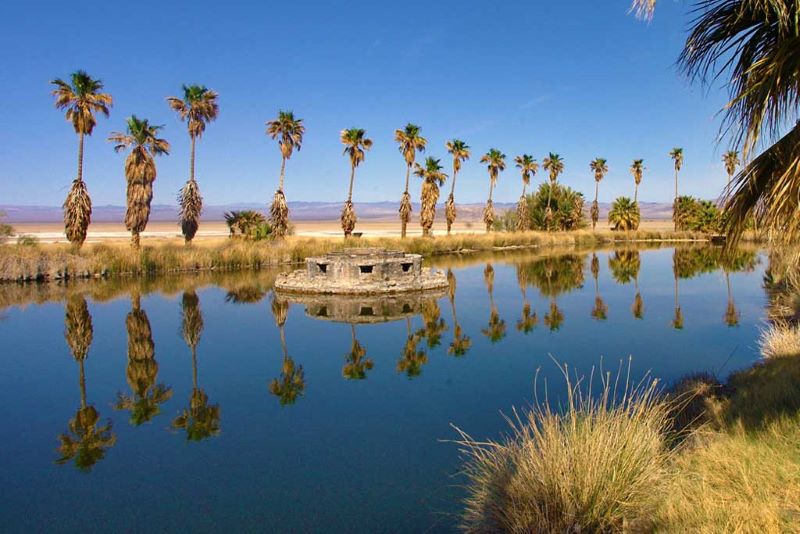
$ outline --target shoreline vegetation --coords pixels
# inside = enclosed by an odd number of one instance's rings
[[[456,426],[468,488],[460,527],[467,532],[625,532],[797,532],[800,521],[800,305],[800,273],[796,254],[773,255],[765,280],[769,322],[759,341],[761,360],[723,380],[705,372],[687,376],[664,388],[649,376],[636,383],[620,369],[616,376],[600,373],[581,378],[573,370],[561,365],[568,389],[567,402],[552,408],[548,401],[537,401],[531,409],[506,418],[512,428],[504,438],[494,441],[476,440]]]
[[[426,257],[445,254],[465,254],[512,249],[548,249],[586,247],[631,243],[699,243],[712,241],[712,237],[705,233],[672,231],[604,232],[579,231],[563,232],[529,232],[478,234],[462,234],[432,238],[365,237],[356,239],[310,238],[290,236],[281,240],[265,240],[229,239],[220,243],[207,244],[200,242],[190,247],[169,243],[141,246],[140,250],[121,244],[100,244],[86,245],[81,249],[65,244],[40,244],[33,240],[0,246],[0,282],[43,282],[63,280],[213,271],[245,271],[300,263],[307,257],[352,247],[378,247],[420,254]]]

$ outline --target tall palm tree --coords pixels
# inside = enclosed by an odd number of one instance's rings
[[[95,463],[103,458],[106,450],[115,444],[116,438],[112,431],[112,424],[110,420],[104,425],[97,427],[100,416],[95,407],[87,403],[86,386],[84,363],[93,339],[93,331],[92,318],[85,299],[79,295],[68,297],[65,313],[65,330],[64,335],[73,357],[79,366],[80,406],[75,416],[68,422],[68,431],[58,436],[60,444],[58,450],[61,456],[56,463],[63,464],[74,458],[76,467],[82,471],[89,471]]]
[[[289,219],[289,212],[284,193],[285,162],[291,158],[294,150],[300,151],[305,130],[302,119],[295,118],[293,112],[280,110],[277,118],[266,123],[267,127],[266,133],[273,139],[277,139],[281,153],[281,168],[278,188],[275,193],[270,210],[270,218],[275,237],[281,238],[287,234]]]
[[[126,318],[126,329],[128,337],[128,364],[126,370],[127,381],[131,390],[131,396],[118,393],[117,401],[113,407],[117,410],[128,410],[131,415],[130,421],[135,427],[147,422],[160,413],[160,405],[172,398],[172,389],[162,384],[156,384],[159,368],[155,356],[155,347],[153,342],[151,325],[146,313],[140,306],[140,297],[138,292],[132,295],[132,308]]]
[[[288,354],[284,328],[288,316],[289,304],[286,300],[279,298],[273,293],[271,305],[271,311],[276,324],[278,326],[283,357],[280,377],[272,380],[268,387],[270,393],[277,397],[281,406],[294,404],[299,396],[303,395],[305,388],[304,370],[302,365],[296,365],[294,361]]]
[[[674,229],[678,230],[678,221],[679,217],[677,212],[678,208],[678,175],[682,167],[684,160],[684,148],[676,147],[670,151],[669,155],[674,163],[674,169],[675,191],[673,207],[673,215]]]
[[[66,237],[74,245],[80,247],[84,242],[91,219],[92,205],[83,177],[84,136],[91,135],[96,124],[95,113],[101,113],[108,117],[110,108],[114,104],[110,94],[101,92],[104,86],[101,80],[94,79],[81,69],[71,74],[69,83],[59,78],[54,79],[50,83],[56,87],[51,93],[55,98],[55,107],[60,110],[66,110],[66,121],[71,122],[79,140],[77,175],[63,205]]]
[[[492,264],[487,263],[484,272],[484,281],[489,295],[490,305],[490,317],[486,328],[481,330],[482,334],[489,339],[492,343],[496,343],[502,340],[506,335],[506,322],[499,316],[499,312],[494,300],[493,295],[495,272]]]
[[[505,159],[506,155],[492,147],[485,155],[481,157],[480,162],[487,164],[487,169],[489,174],[490,182],[489,196],[484,211],[483,219],[486,226],[486,233],[490,231],[494,221],[494,213],[492,199],[493,190],[499,175],[506,167]]]
[[[439,160],[432,157],[426,157],[424,168],[416,163],[414,174],[423,180],[423,184],[421,190],[421,208],[420,221],[423,231],[423,237],[428,237],[432,236],[432,228],[435,218],[436,204],[440,194],[440,188],[444,183],[448,176],[442,171],[442,167]]]
[[[345,355],[346,362],[342,370],[342,375],[349,380],[361,380],[367,378],[367,372],[373,368],[374,364],[373,360],[366,357],[366,350],[356,338],[355,325],[351,323],[351,345],[349,353]]]
[[[455,299],[457,283],[455,275],[450,268],[447,272],[448,289],[447,294],[450,302],[454,328],[454,333],[453,340],[448,349],[449,354],[459,357],[464,356],[471,346],[471,340],[468,336],[464,335],[463,330],[457,318]]]
[[[523,190],[517,208],[517,229],[520,231],[525,231],[530,229],[530,219],[527,208],[526,189],[530,183],[531,177],[537,173],[539,165],[536,159],[527,154],[515,157],[515,161],[516,167],[520,169],[523,185]]]
[[[196,140],[201,137],[205,130],[207,123],[213,121],[217,118],[219,111],[217,100],[219,94],[201,85],[183,85],[184,98],[167,97],[168,106],[177,113],[181,121],[187,121],[188,131],[191,143],[189,179],[179,193],[178,198],[180,206],[179,221],[186,244],[191,243],[199,227],[199,220],[202,210],[202,198],[195,177],[195,150]]]
[[[462,162],[468,160],[471,154],[470,148],[465,142],[458,139],[454,139],[446,142],[446,148],[453,158],[453,170],[451,188],[450,193],[445,205],[445,212],[447,224],[447,234],[449,235],[453,224],[456,218],[456,208],[454,200],[454,192],[457,175],[461,168]]]
[[[365,151],[371,149],[373,144],[372,140],[366,137],[366,130],[358,128],[343,129],[340,134],[340,141],[345,145],[344,152],[350,159],[351,167],[351,171],[348,194],[341,216],[341,224],[345,238],[349,237],[353,230],[357,221],[356,215],[352,203],[352,195],[355,172],[356,167],[364,161],[365,155]]]
[[[609,170],[606,159],[602,158],[595,158],[590,164],[590,170],[593,171],[596,185],[595,197],[591,209],[592,230],[594,230],[599,219],[599,205],[598,201],[599,191],[599,184],[603,179]]]
[[[790,126],[796,119],[798,108],[800,57],[796,52],[799,46],[800,20],[797,15],[798,8],[795,0],[707,0],[695,21],[679,61],[679,66],[690,78],[710,83],[721,77],[728,78],[729,101],[725,108],[723,131],[729,133],[733,144],[741,148],[743,159],[747,163],[726,193],[724,227],[729,236],[728,243],[732,245],[754,218],[757,226],[773,238],[785,243],[796,242],[800,231],[800,217],[797,210],[797,199],[800,195],[800,181],[797,170],[800,166],[800,122]],[[752,153],[767,146],[757,157],[752,158]]]
[[[160,155],[169,155],[170,144],[165,140],[157,136],[164,126],[151,125],[147,119],[139,119],[134,115],[127,119],[127,133],[112,132],[108,140],[115,143],[114,150],[119,152],[131,147],[131,151],[125,161],[125,173],[127,181],[127,206],[125,218],[125,226],[132,234],[131,241],[133,247],[138,249],[140,245],[140,233],[144,231],[149,219],[151,202],[153,195],[153,186],[157,173],[154,157]]]
[[[630,168],[630,172],[634,179],[635,184],[635,188],[634,203],[638,205],[638,188],[642,180],[645,168],[643,164],[643,159],[635,159],[632,164]]]
[[[557,154],[551,152],[543,161],[543,167],[549,174],[550,186],[548,190],[548,199],[545,214],[545,218],[548,229],[550,229],[550,223],[553,218],[553,214],[551,205],[552,199],[552,193],[557,184],[558,177],[564,170],[564,160]]]
[[[740,163],[739,156],[739,152],[735,150],[728,150],[723,155],[723,160],[728,177],[727,187],[729,188],[732,180]]]
[[[406,163],[407,168],[404,193],[401,198],[401,202],[399,211],[401,222],[401,238],[406,236],[407,225],[410,220],[412,209],[411,198],[409,192],[409,177],[416,158],[416,153],[425,151],[427,140],[420,135],[420,127],[409,122],[403,129],[399,129],[395,131],[395,140],[399,145],[399,150],[403,156]]]
[[[197,362],[197,350],[204,325],[199,299],[194,291],[184,291],[182,298],[182,332],[185,343],[191,349],[192,361],[192,381],[193,385],[188,410],[184,409],[172,422],[171,427],[176,430],[181,429],[186,431],[187,439],[191,441],[199,441],[219,434],[221,409],[218,404],[209,404],[208,395],[199,386]]]

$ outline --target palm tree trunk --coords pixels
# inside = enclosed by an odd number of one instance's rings
[[[450,195],[453,196],[454,194],[455,185],[457,174],[458,171],[457,171],[454,166],[453,173],[453,177],[451,185],[451,190]]]
[[[195,151],[196,139],[194,135],[191,135],[191,141],[190,164],[190,180],[194,182],[195,180]]]
[[[349,190],[347,200],[349,202],[353,201],[352,200],[352,195],[354,179],[355,170],[355,166],[351,164],[351,175],[349,185]]]
[[[488,200],[490,202],[492,202],[493,189],[494,185],[491,179],[490,180],[490,186]]]
[[[80,132],[79,137],[78,158],[77,175],[77,179],[79,182],[82,181],[83,169],[84,144],[84,134]]]
[[[554,182],[551,178],[550,182],[550,186],[548,189],[548,195],[547,208],[550,209],[551,207],[551,203],[552,191],[554,186]]]
[[[285,164],[286,160],[285,157],[282,157],[281,168],[280,172],[279,185],[278,190],[282,192],[283,190],[284,184],[285,168]]]
[[[409,188],[409,182],[410,176],[411,164],[407,164],[407,170],[405,184],[405,189],[404,191],[407,195]]]
[[[599,194],[599,181],[596,181],[596,188],[595,198],[594,200],[596,204],[598,202]]]
[[[678,202],[678,170],[676,166],[675,171],[675,194],[673,211],[674,229],[676,232],[678,228],[677,214]]]
[[[284,328],[282,325],[279,329],[281,346],[282,348],[282,352],[284,360],[288,359],[288,354],[287,350],[285,334]]]
[[[134,230],[132,230],[131,234],[131,245],[134,249],[139,250],[140,248],[140,235],[138,231]]]
[[[731,301],[731,296],[732,296],[730,280],[729,276],[729,272],[725,269],[725,274],[727,290],[728,300]]]
[[[634,203],[638,203],[638,183],[635,183],[635,188]]]

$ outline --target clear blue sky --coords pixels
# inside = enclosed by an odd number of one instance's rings
[[[307,131],[303,147],[286,166],[288,200],[343,201],[349,169],[337,136],[343,127],[364,127],[375,144],[356,176],[355,201],[399,200],[404,180],[404,163],[393,141],[393,131],[409,121],[419,124],[429,143],[428,153],[451,165],[443,143],[452,136],[464,139],[474,151],[459,177],[458,201],[479,202],[487,196],[487,174],[478,157],[492,146],[508,155],[509,167],[500,177],[495,199],[514,202],[522,185],[511,158],[526,151],[541,160],[550,151],[560,153],[567,162],[563,182],[592,196],[594,183],[587,164],[597,155],[608,158],[611,172],[601,186],[601,201],[632,192],[631,159],[644,158],[647,169],[640,192],[641,201],[672,200],[672,163],[667,154],[674,145],[686,148],[681,192],[713,199],[727,180],[720,159],[723,148],[715,144],[724,94],[717,88],[708,93],[679,76],[674,65],[686,34],[689,17],[685,3],[661,1],[654,21],[648,25],[627,14],[629,0],[522,1],[330,2],[49,2],[5,0],[0,7],[0,47],[3,51],[4,97],[0,102],[1,204],[60,205],[75,172],[77,138],[62,114],[53,107],[48,81],[81,68],[102,79],[115,101],[110,119],[102,118],[86,146],[85,178],[96,205],[124,203],[123,155],[115,154],[106,138],[111,131],[124,129],[124,119],[133,113],[165,126],[164,136],[172,143],[172,155],[159,159],[154,203],[171,204],[188,174],[188,134],[164,100],[179,93],[182,83],[201,83],[220,93],[220,116],[198,144],[197,175],[207,204],[269,201],[276,186],[280,159],[276,143],[264,135],[264,123],[282,109],[291,109],[306,122]],[[416,178],[411,195],[420,194]]]

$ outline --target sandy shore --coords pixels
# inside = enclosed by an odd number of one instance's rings
[[[62,223],[15,223],[14,227],[18,236],[32,236],[45,243],[53,243],[66,242]],[[90,225],[87,239],[88,243],[126,241],[131,237],[122,223],[101,222]],[[310,237],[338,237],[342,236],[339,221],[299,221],[295,223],[295,235]],[[361,232],[364,236],[379,237],[400,236],[400,221],[378,220],[358,221],[355,232]],[[147,229],[142,235],[144,241],[182,241],[179,225],[169,222],[157,221],[149,223]],[[228,236],[228,227],[224,222],[218,221],[202,222],[196,237],[196,241],[217,240]],[[672,231],[672,222],[667,220],[647,220],[642,222],[639,230],[648,231]],[[453,233],[483,233],[483,224],[479,222],[466,221],[455,223]],[[434,235],[444,235],[446,231],[446,224],[442,221],[434,225]],[[410,224],[408,231],[409,236],[421,236],[421,229],[418,224]],[[598,225],[598,230],[607,230],[606,225]]]

